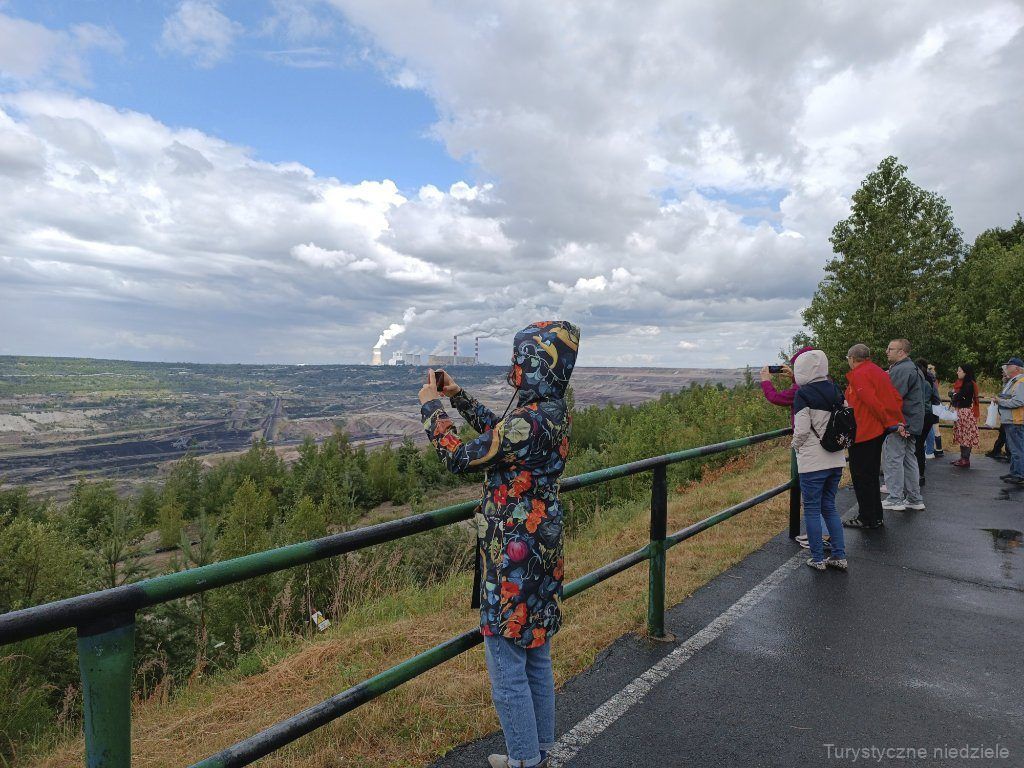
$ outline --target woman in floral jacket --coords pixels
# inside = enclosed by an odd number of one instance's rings
[[[546,765],[547,752],[554,743],[554,689],[550,657],[550,639],[561,625],[560,600],[563,576],[562,509],[558,496],[558,480],[564,469],[572,423],[564,398],[578,350],[579,329],[567,321],[543,321],[532,324],[515,335],[512,364],[506,380],[518,390],[518,405],[506,419],[500,419],[448,378],[442,392],[438,392],[432,370],[420,394],[422,423],[444,464],[454,473],[486,469],[482,505],[475,518],[478,540],[478,582],[474,589],[474,607],[479,606],[494,703],[505,733],[508,755],[491,755],[491,765],[497,768]],[[480,436],[464,444],[440,400],[440,394],[445,396]]]

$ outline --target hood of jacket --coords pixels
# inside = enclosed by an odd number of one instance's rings
[[[794,377],[797,384],[802,386],[819,381],[827,380],[828,373],[828,361],[825,353],[820,350],[808,350],[797,356],[794,362]]]
[[[519,389],[519,406],[538,401],[564,398],[576,360],[580,335],[579,327],[567,321],[538,321],[519,331],[514,338],[512,363],[506,378],[509,384]]]
[[[795,352],[790,361],[790,366],[795,365],[797,359],[807,352],[814,350],[814,347],[810,346],[805,346]]]

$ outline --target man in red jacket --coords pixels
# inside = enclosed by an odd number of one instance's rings
[[[851,369],[847,376],[848,386],[845,393],[847,401],[853,409],[857,427],[855,442],[849,449],[849,465],[858,504],[858,515],[842,523],[847,528],[877,529],[884,523],[879,479],[883,442],[887,434],[903,424],[902,398],[885,372],[870,360],[870,349],[864,344],[855,344],[848,352],[847,360]]]

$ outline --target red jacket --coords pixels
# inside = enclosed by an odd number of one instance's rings
[[[859,443],[876,438],[888,428],[903,423],[902,398],[891,382],[889,376],[879,367],[870,361],[866,361],[846,374],[848,385],[845,393],[846,399],[853,409],[857,427],[855,443]]]

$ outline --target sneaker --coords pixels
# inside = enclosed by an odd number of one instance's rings
[[[863,521],[858,517],[857,517],[841,521],[844,528],[848,528],[868,530],[874,530],[882,527],[883,523],[884,522],[880,521],[873,523],[867,523]]]
[[[906,509],[906,505],[903,503],[895,502],[891,502],[887,500],[883,500],[881,505],[884,510],[897,511],[903,511]]]
[[[846,558],[838,558],[828,557],[825,562],[826,567],[833,568],[842,571],[848,571],[848,562]]]
[[[926,453],[925,456],[926,459],[934,459],[936,458],[936,454],[934,453]]]
[[[819,571],[826,571],[826,560],[816,561],[810,558],[806,562],[807,565],[812,568]]]
[[[983,454],[987,457],[993,459],[999,459],[1000,453],[994,451],[990,451]]]
[[[489,768],[511,768],[507,755],[501,754],[491,754],[488,758],[488,762]],[[542,751],[541,755],[542,759],[534,768],[548,768],[549,764],[546,754]]]
[[[999,479],[1004,481],[1015,476],[1013,473],[1009,473],[999,476]]]
[[[799,544],[799,546],[805,549],[809,549],[809,540],[807,534],[802,534],[795,537],[795,541]],[[831,542],[829,537],[823,537],[823,548],[831,550]]]
[[[925,510],[925,504],[923,501],[916,503],[906,503],[906,509],[920,511]]]
[[[1003,482],[1010,483],[1008,484],[1024,485],[1024,477],[1014,475],[1010,475],[1010,476],[1003,478]]]
[[[970,460],[962,458],[951,462],[952,466],[960,468],[970,468]]]
[[[944,456],[944,451],[941,449],[936,449],[935,451],[935,455],[936,457],[940,457]]]

